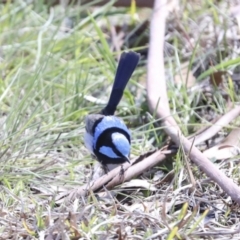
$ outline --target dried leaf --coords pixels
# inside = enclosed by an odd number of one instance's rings
[[[130,212],[136,212],[134,211],[149,213],[159,210],[160,212],[162,207],[162,202],[150,201],[152,202],[144,202],[138,203],[134,203],[131,205],[130,206],[124,205],[124,209],[125,208]]]
[[[221,86],[219,85],[223,84],[224,79],[228,73],[225,71],[219,71],[212,73],[210,76],[210,81],[211,85],[215,86],[216,87]]]
[[[142,188],[153,191],[156,191],[157,189],[153,184],[146,180],[140,179],[132,179],[131,181],[123,183],[121,186],[121,188],[129,188],[131,187]]]

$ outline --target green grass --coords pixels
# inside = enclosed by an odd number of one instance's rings
[[[87,114],[99,111],[108,100],[117,64],[117,56],[121,53],[112,50],[111,27],[127,25],[126,35],[135,31],[146,14],[143,10],[137,10],[136,14],[140,16],[140,22],[134,20],[134,8],[112,8],[112,1],[102,7],[91,7],[89,3],[80,7],[70,5],[64,10],[59,6],[50,9],[40,1],[28,5],[21,1],[10,3],[0,5],[0,174],[0,235],[4,239],[43,239],[47,236],[52,239],[115,239],[121,235],[133,239],[150,239],[155,234],[165,239],[178,239],[188,235],[196,239],[194,234],[201,231],[204,217],[209,206],[203,211],[199,211],[199,201],[194,194],[188,192],[185,186],[190,184],[185,167],[186,156],[180,150],[174,158],[173,169],[174,177],[164,181],[155,179],[159,168],[152,169],[139,178],[157,186],[157,192],[139,188],[117,188],[111,191],[110,197],[92,194],[86,198],[76,199],[72,203],[56,202],[60,194],[72,190],[89,182],[92,174],[92,166],[95,162],[83,145],[84,119]],[[193,30],[196,24],[200,24],[202,15],[209,14],[213,22],[213,26],[221,26],[222,16],[228,24],[230,20],[222,13],[221,4],[217,5],[212,1],[204,1],[203,8],[199,9],[187,1],[182,1],[181,9],[182,15],[181,22],[187,34],[194,38],[193,49],[187,46],[185,35],[176,31],[168,31],[165,59],[169,98],[172,113],[187,136],[210,122],[207,115],[213,112],[217,115],[224,113],[226,109],[226,101],[220,91],[216,91],[210,102],[201,91],[188,89],[184,86],[175,86],[174,75],[184,62],[189,61],[187,78],[197,64],[210,56],[213,60],[213,66],[207,70],[203,69],[198,75],[196,85],[217,70],[234,70],[239,64],[239,58],[231,58],[235,51],[223,41],[218,46],[214,45],[210,50],[205,48],[202,39],[207,36],[203,33],[196,34]],[[141,62],[128,85],[117,112],[131,128],[133,137],[131,157],[134,158],[153,149],[162,147],[167,141],[162,128],[152,114],[148,112],[144,83],[146,76],[145,58],[144,53]],[[205,184],[205,177],[195,166],[191,166],[194,175],[199,184],[196,191],[206,194],[205,198],[216,201],[222,193],[213,183]],[[238,102],[239,98],[229,78],[227,91],[232,101]],[[130,46],[135,50],[146,50],[148,43],[142,44],[143,34],[135,39],[136,45]],[[67,16],[73,18],[73,27],[67,32],[63,30],[62,22]],[[237,161],[234,161],[234,173],[238,172]],[[238,223],[229,223],[226,219],[225,226],[233,226]],[[170,17],[168,23],[176,24],[175,19]],[[122,49],[130,49],[126,41]],[[212,229],[218,229],[218,225],[211,224]],[[228,169],[227,163],[221,168]],[[166,170],[170,168],[163,166],[159,167]],[[195,201],[196,207],[189,204]],[[233,210],[228,216],[236,214]],[[239,178],[236,173],[233,178]],[[220,28],[225,32],[227,28]],[[224,54],[217,54],[223,50]]]

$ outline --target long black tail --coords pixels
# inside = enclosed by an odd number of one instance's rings
[[[123,93],[124,90],[127,84],[139,61],[140,56],[138,53],[130,51],[131,52],[123,52],[121,55],[119,63],[117,69],[113,86],[109,100],[107,105],[101,112],[102,114],[107,115],[113,115],[122,97]]]

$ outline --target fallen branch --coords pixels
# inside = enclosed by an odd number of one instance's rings
[[[145,158],[145,156],[141,156],[132,162],[131,166],[127,163],[114,169],[107,174],[104,175],[95,181],[91,181],[91,182],[85,185],[70,191],[61,194],[56,198],[56,202],[59,203],[64,200],[71,201],[82,196],[87,196],[90,191],[97,192],[103,189],[103,187],[109,190],[118,185],[135,177],[140,175],[149,169],[160,163],[164,160],[171,154],[171,151],[166,151],[158,150],[149,156]]]
[[[162,124],[166,133],[170,136],[177,146],[181,145],[192,161],[209,177],[214,181],[234,200],[240,205],[240,188],[229,178],[222,172],[210,161],[194,146],[192,146],[192,142],[185,137],[183,135],[179,127],[174,119],[170,114],[170,110],[168,102],[166,84],[165,77],[163,56],[164,36],[165,22],[168,11],[167,6],[167,0],[155,0],[154,8],[150,28],[150,41],[148,59],[147,91],[149,107],[153,113],[155,111],[158,118],[162,119]]]

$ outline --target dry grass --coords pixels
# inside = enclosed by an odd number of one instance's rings
[[[1,42],[0,55],[0,190],[0,239],[239,239],[239,209],[217,185],[205,177],[193,164],[189,166],[196,182],[196,188],[192,189],[192,182],[186,169],[187,156],[179,149],[178,154],[164,164],[148,171],[137,179],[112,190],[97,194],[92,193],[86,198],[77,199],[70,203],[55,200],[63,193],[90,182],[93,161],[83,145],[84,117],[87,113],[99,110],[107,99],[115,70],[116,60],[112,50],[118,48],[113,41],[113,27],[120,34],[126,34],[124,46],[140,49],[143,56],[142,63],[134,75],[123,97],[118,113],[131,127],[133,134],[132,158],[165,144],[167,138],[148,112],[146,105],[144,82],[145,78],[145,56],[147,42],[142,41],[147,33],[134,35],[134,31],[149,13],[139,10],[140,22],[135,21],[126,9],[118,9],[111,7],[111,3],[100,8],[78,7],[69,6],[65,12],[58,5],[50,11],[43,5],[39,3],[27,5],[21,0],[14,3],[0,6],[0,38]],[[186,1],[182,1],[178,15],[172,14],[168,21],[166,33],[165,61],[170,103],[174,116],[178,121],[186,135],[190,135],[227,110],[229,97],[233,103],[239,102],[238,83],[239,61],[231,62],[239,56],[239,26],[235,18],[230,16],[230,1]],[[212,87],[206,72],[209,67],[222,64],[225,70],[235,73],[234,88],[228,85],[223,95],[222,89]],[[239,156],[234,158],[215,162],[221,169],[236,182],[239,183]],[[180,73],[182,79],[187,79],[181,70],[186,62],[190,73],[198,79],[190,89],[176,84],[174,76]],[[221,140],[230,129],[238,125],[237,121],[209,141],[210,145]],[[208,145],[202,144],[202,149],[206,149]],[[101,28],[97,28],[97,23],[101,23]],[[71,17],[73,21],[65,17]]]

